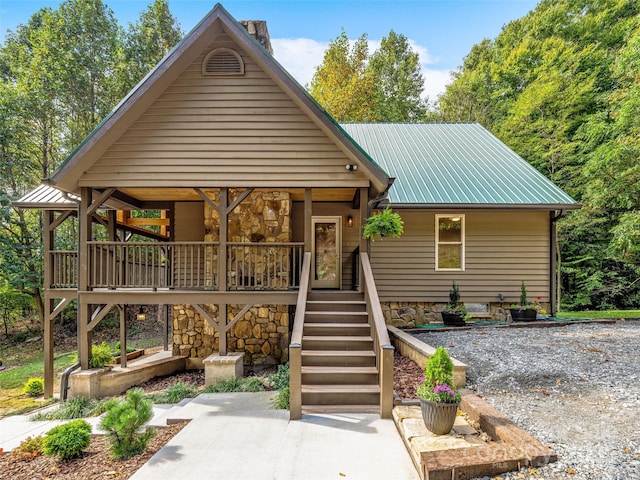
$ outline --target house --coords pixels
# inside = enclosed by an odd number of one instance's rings
[[[453,280],[459,282],[463,302],[480,304],[495,314],[518,297],[521,280],[553,310],[555,221],[563,211],[577,207],[575,202],[479,125],[337,124],[277,62],[269,52],[268,38],[260,43],[246,29],[219,4],[130,93],[43,185],[16,202],[16,206],[45,210],[45,347],[46,395],[52,395],[53,319],[74,299],[78,305],[79,358],[82,371],[89,368],[93,330],[110,311],[120,311],[122,340],[126,343],[125,305],[162,305],[170,318],[173,356],[187,357],[188,366],[201,367],[204,362],[241,365],[290,362],[292,419],[313,408],[372,408],[387,417],[391,411],[392,351],[384,324],[418,317],[435,318]],[[371,243],[362,239],[361,228],[371,211],[389,204],[405,219],[404,236]],[[55,250],[55,230],[69,218],[77,218],[79,233],[78,251]],[[156,218],[135,218],[130,211],[155,211]]]

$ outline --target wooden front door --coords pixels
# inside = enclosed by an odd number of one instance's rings
[[[340,289],[341,285],[341,233],[342,217],[338,216],[325,216],[321,217],[312,217],[312,224],[313,231],[312,246],[313,257],[312,265],[312,288],[325,288]]]

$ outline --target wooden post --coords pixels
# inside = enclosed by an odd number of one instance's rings
[[[314,235],[313,228],[312,219],[313,213],[312,190],[311,188],[305,188],[304,207],[304,240],[305,244],[304,248],[304,252],[312,252],[313,236]],[[311,288],[312,282],[308,282],[308,289],[310,292]]]
[[[169,316],[170,310],[172,311],[173,310],[172,305],[164,305],[165,310],[164,311],[164,351],[168,351],[169,349],[168,343],[169,325]]]
[[[79,267],[78,282],[78,350],[80,363],[82,369],[88,369],[91,352],[91,345],[90,334],[88,328],[88,324],[90,320],[90,313],[89,305],[82,299],[83,293],[88,290],[89,278],[89,252],[87,242],[91,240],[92,236],[92,216],[89,211],[92,201],[92,189],[84,186],[81,190],[81,198],[78,217],[79,240],[78,253],[78,263]]]
[[[367,218],[368,196],[368,189],[365,187],[361,187],[359,197],[360,202],[359,207],[359,251],[362,253],[369,253],[368,249],[369,243],[366,239],[363,238],[363,229]],[[363,271],[362,262],[358,260],[359,276],[359,280],[358,292],[364,292]]]
[[[49,293],[52,283],[52,251],[54,247],[54,231],[51,226],[53,219],[54,212],[47,209],[44,213],[44,295],[45,299],[44,338],[44,398],[51,398],[53,394],[54,368],[54,354],[53,338],[54,319],[51,315],[54,308],[52,299]]]
[[[228,214],[227,210],[228,202],[228,188],[220,188],[219,201],[219,209],[218,213],[220,218],[219,235],[218,269],[218,285],[219,291],[227,291],[227,252],[228,230]]]
[[[125,305],[121,305],[117,305],[119,313],[120,327],[120,363],[122,368],[127,367],[127,334],[125,309]]]
[[[219,356],[227,356],[227,314],[228,304],[219,304],[218,313],[219,337]]]

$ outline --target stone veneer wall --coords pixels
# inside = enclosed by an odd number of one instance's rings
[[[440,312],[446,307],[447,303],[419,302],[385,302],[381,304],[386,323],[398,327],[398,326],[421,325],[432,323],[442,323],[442,319]],[[509,304],[495,303],[489,305],[489,315],[492,320],[503,321],[510,319]],[[541,304],[542,308],[550,309],[548,304]]]
[[[285,363],[288,359],[289,329],[289,305],[254,305],[227,333],[228,352],[245,352],[244,365],[253,365]],[[276,191],[270,192],[255,191],[228,215],[228,242],[270,243],[277,242],[290,242],[292,237],[290,229],[291,201],[289,193]],[[219,349],[219,333],[190,305],[174,305],[173,320],[173,355],[186,355],[193,358],[205,358]],[[217,212],[205,203],[204,217],[205,241],[218,242],[220,220]],[[213,278],[217,268],[217,255],[212,251],[206,258],[205,271],[208,278]],[[228,321],[232,320],[244,305],[228,305]],[[209,305],[204,307],[213,319],[218,319],[218,305]],[[242,272],[233,272],[234,263],[232,258],[229,262],[229,273],[232,278]],[[229,190],[229,202],[234,201],[238,194],[237,190]],[[209,197],[218,204],[218,193],[208,193]],[[282,283],[288,282],[288,278],[283,277]],[[267,268],[264,264],[257,268]]]

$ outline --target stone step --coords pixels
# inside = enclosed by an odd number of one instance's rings
[[[367,323],[330,323],[305,323],[303,329],[303,335],[310,336],[331,336],[335,335],[340,336],[368,336],[371,332],[371,326]]]
[[[330,311],[353,312],[366,312],[366,302],[363,300],[345,300],[323,301],[324,300],[312,301],[308,300],[306,304],[306,312],[315,311]]]
[[[353,350],[349,351],[339,350],[335,351],[329,350],[311,350],[307,349],[301,351],[301,360],[303,366],[375,366],[376,358],[375,353],[371,350]]]
[[[376,367],[372,366],[302,366],[301,370],[302,374],[302,384],[309,385],[350,384],[365,384],[367,385],[378,384],[378,371]]]
[[[302,405],[340,405],[344,406],[349,405],[379,405],[380,389],[378,385],[343,384],[313,385],[303,384],[301,389],[302,393]]]
[[[328,322],[333,323],[343,322],[350,323],[368,323],[368,316],[367,312],[353,312],[331,311],[305,311],[305,322],[314,323]]]
[[[302,340],[302,349],[319,350],[373,350],[373,341],[372,337],[368,335],[358,336],[341,336],[337,335],[333,336],[327,335],[303,335]]]

